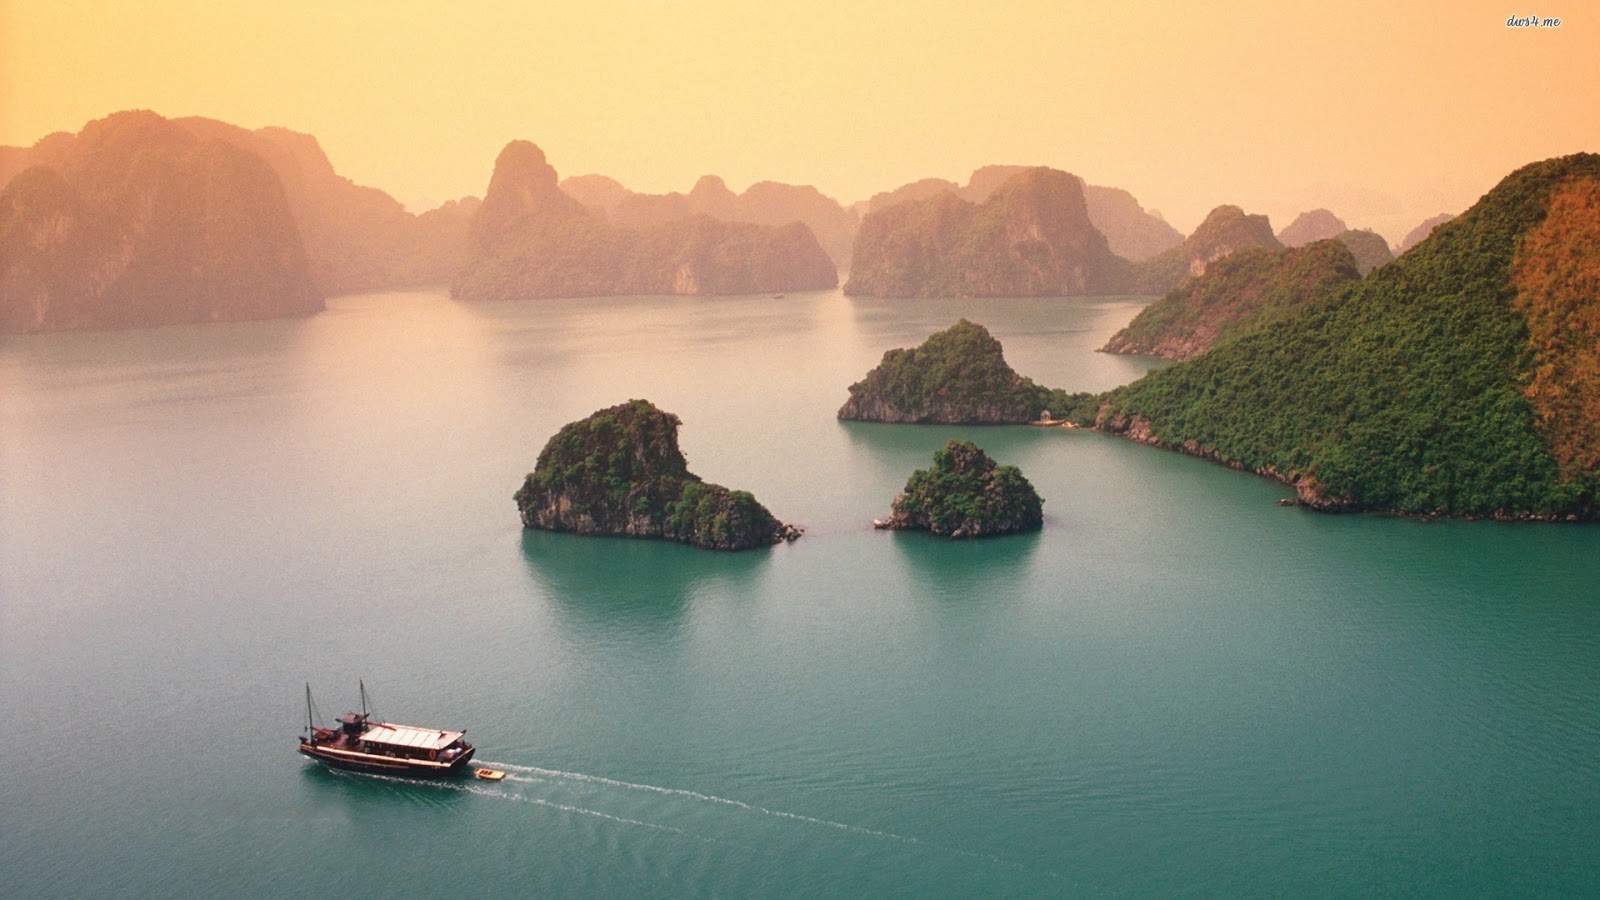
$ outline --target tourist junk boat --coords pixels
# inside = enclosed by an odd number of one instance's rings
[[[459,732],[370,721],[364,685],[360,684],[362,712],[348,712],[338,719],[339,728],[321,728],[314,723],[309,683],[306,689],[308,723],[305,736],[300,737],[298,752],[332,767],[368,773],[428,778],[455,775],[465,772],[476,749],[464,740],[464,731]]]

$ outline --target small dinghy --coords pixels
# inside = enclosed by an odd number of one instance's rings
[[[475,777],[483,780],[492,781],[499,781],[505,778],[505,772],[488,768],[476,768],[474,772]]]

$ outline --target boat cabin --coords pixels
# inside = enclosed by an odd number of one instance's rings
[[[367,729],[359,738],[360,747],[370,753],[381,753],[406,758],[449,762],[464,749],[463,742],[464,732],[445,731],[386,723],[379,723]]]
[[[475,748],[465,741],[465,732],[371,721],[371,714],[367,711],[364,683],[361,687],[362,712],[349,712],[337,718],[338,728],[317,727],[307,686],[307,735],[300,739],[299,752],[334,767],[374,773],[388,773],[423,777],[460,773],[475,753]]]

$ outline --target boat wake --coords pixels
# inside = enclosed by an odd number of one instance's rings
[[[889,831],[804,815],[695,791],[625,781],[601,776],[503,762],[479,761],[482,766],[506,772],[504,781],[478,782],[467,780],[422,780],[379,774],[348,775],[356,778],[386,782],[415,788],[462,792],[480,797],[526,804],[557,812],[680,837],[701,843],[759,853],[760,847],[712,836],[660,820],[684,815],[695,807],[726,809],[779,822],[788,822],[903,846],[922,853],[949,854],[998,868],[1025,873],[1058,881],[1066,879],[1054,871],[1036,869],[995,855],[964,850]],[[648,803],[651,797],[690,802],[669,807]],[[627,807],[626,811],[608,811],[595,806]]]
[[[752,814],[881,840],[934,852],[949,853],[1004,868],[1040,874],[1052,879],[1061,880],[1059,873],[1033,869],[1020,863],[993,855],[938,845],[912,836],[764,807],[742,801],[689,790],[631,782],[594,775],[502,762],[483,761],[482,765],[507,772],[506,782],[529,786],[565,783],[591,785],[626,792],[637,792],[730,808]],[[508,797],[564,811],[597,816],[621,823],[670,831],[714,843],[726,843],[671,826],[656,824],[525,796]],[[470,785],[471,792],[486,795],[500,795],[497,791]]]

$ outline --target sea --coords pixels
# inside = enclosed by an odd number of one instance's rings
[[[1600,527],[1324,515],[1278,504],[1287,488],[1247,473],[1087,431],[1031,427],[894,426],[837,421],[848,388],[882,358],[966,317],[992,330],[1016,370],[1048,386],[1099,391],[1136,379],[1158,362],[1095,352],[1149,297],[866,301],[831,292],[745,297],[568,299],[469,306],[423,291],[341,297],[306,319],[0,338],[0,895],[11,897],[431,897],[1595,896],[1600,893]],[[754,496],[805,535],[794,543],[730,555],[661,542],[524,531],[511,496],[561,425],[635,397],[680,416],[680,443],[693,473]],[[1045,500],[1042,533],[967,542],[873,530],[909,476],[950,438],[966,438],[1027,476]],[[420,782],[333,772],[295,753],[310,685],[320,723],[359,706],[362,682],[378,719],[466,731],[504,781]]]

